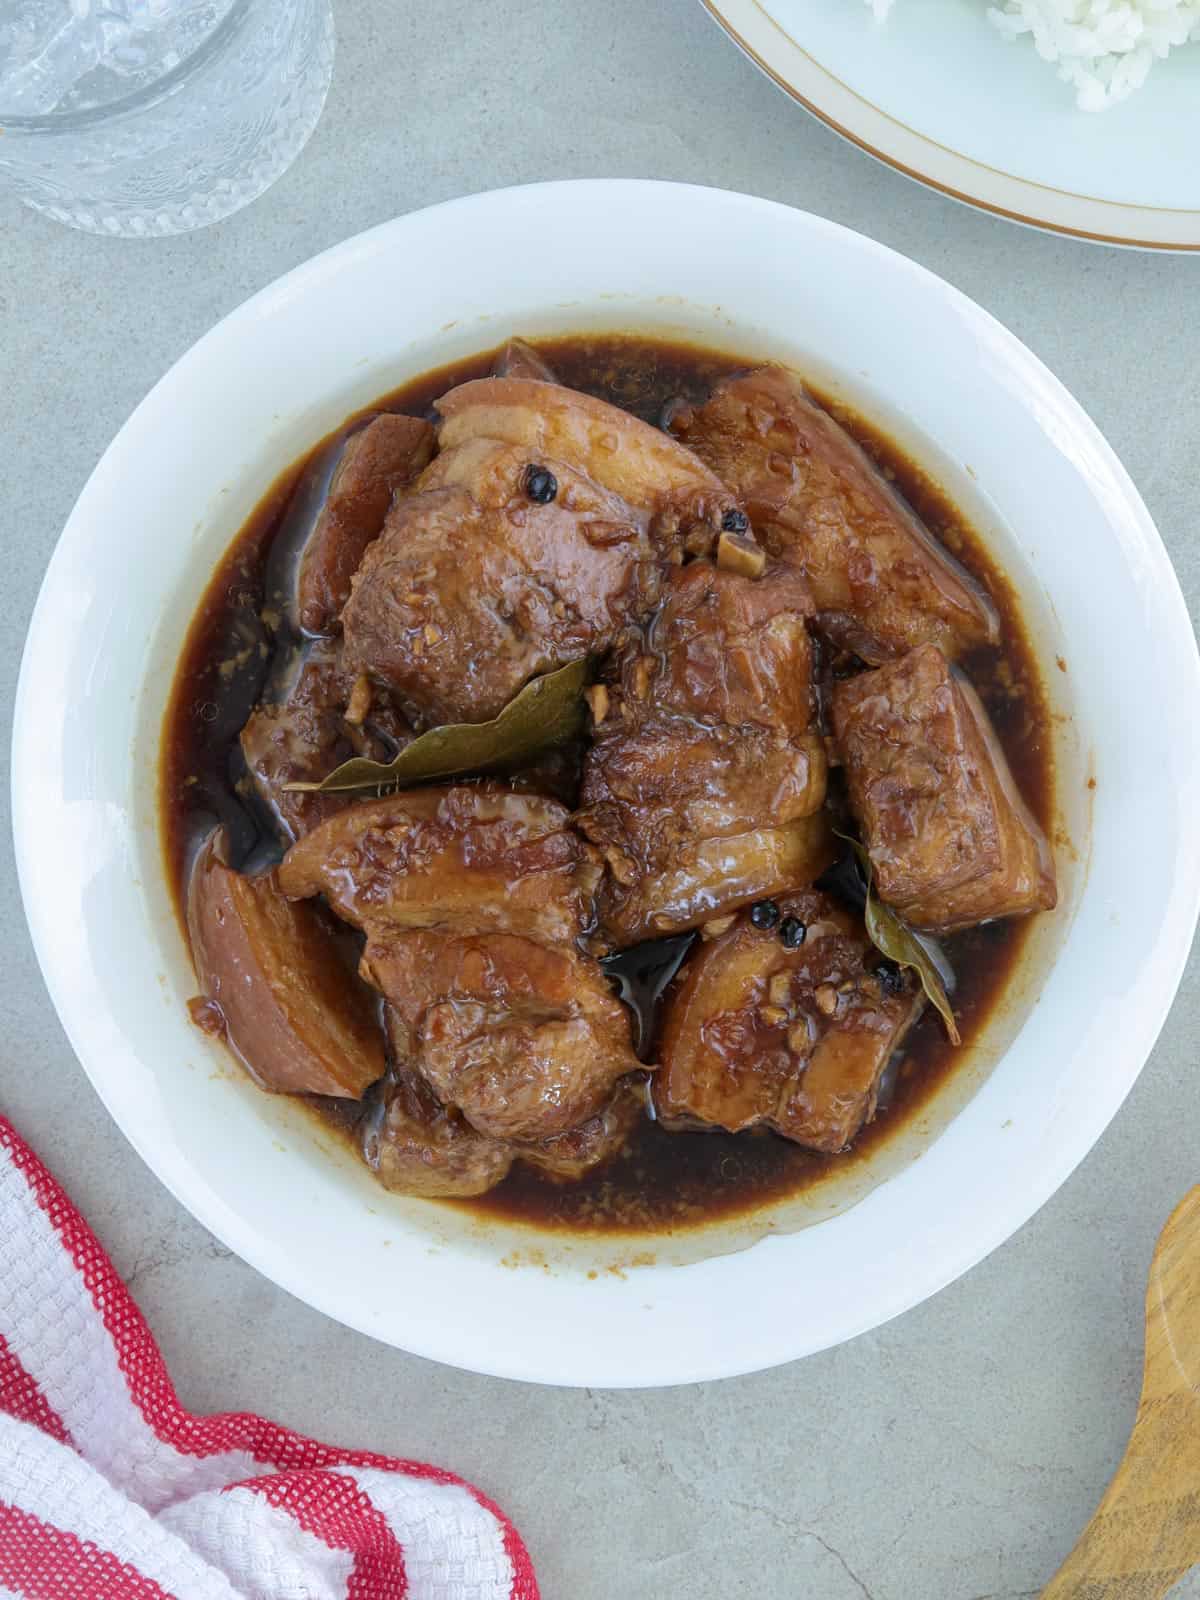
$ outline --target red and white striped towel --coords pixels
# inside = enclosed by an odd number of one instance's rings
[[[511,1523],[484,1495],[450,1473],[418,1463],[329,1447],[248,1413],[196,1416],[182,1408],[150,1331],[95,1237],[50,1174],[4,1119],[0,1117],[0,1600],[462,1600],[538,1600],[531,1560]]]

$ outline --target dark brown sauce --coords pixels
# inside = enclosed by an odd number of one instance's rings
[[[245,781],[238,743],[240,728],[295,637],[281,618],[282,561],[268,559],[294,499],[328,468],[332,446],[358,419],[353,418],[280,476],[234,540],[200,603],[185,642],[164,729],[160,785],[163,846],[177,911],[184,923],[187,879],[194,850],[218,818],[230,828],[239,862],[279,851]],[[519,1165],[500,1187],[473,1201],[440,1201],[483,1215],[564,1230],[633,1234],[710,1223],[756,1210],[866,1160],[921,1110],[960,1060],[931,1009],[915,1027],[889,1076],[879,1113],[845,1156],[821,1156],[770,1134],[667,1133],[648,1118],[613,1164],[578,1183],[560,1184]],[[1010,585],[951,501],[933,480],[872,425],[839,407],[830,406],[937,535],[989,590],[1003,617],[1001,645],[976,652],[963,664],[987,706],[1018,783],[1043,828],[1051,832],[1053,791],[1048,715],[1039,672]],[[542,339],[536,346],[566,384],[611,401],[654,424],[674,397],[702,401],[717,380],[749,363],[715,351],[634,335]],[[964,1043],[970,1044],[1003,994],[1024,943],[1029,923],[1019,920],[985,925],[945,941],[957,980],[955,1006]],[[369,407],[425,415],[448,388],[492,369],[494,349],[426,374]],[[353,1142],[358,1108],[349,1102],[308,1101],[324,1125]]]

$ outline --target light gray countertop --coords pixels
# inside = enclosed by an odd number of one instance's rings
[[[307,1309],[228,1254],[149,1176],[101,1107],[59,1029],[26,939],[6,826],[1,888],[8,940],[0,996],[4,1036],[0,1107],[41,1151],[85,1211],[151,1320],[186,1405],[257,1410],[326,1439],[432,1460],[475,1480],[506,1506],[530,1544],[547,1600],[708,1600],[750,1593],[762,1600],[1014,1600],[1039,1592],[1088,1517],[1123,1448],[1139,1389],[1143,1278],[1158,1227],[1200,1171],[1200,970],[1195,959],[1153,1057],[1117,1121],[1071,1181],[1015,1238],[953,1287],[882,1330],[808,1361],[744,1380],[651,1393],[558,1392],[469,1376],[380,1347]],[[1155,515],[1195,614],[1200,603],[1200,390],[1200,262],[1111,251],[1041,235],[964,209],[871,162],[800,111],[738,54],[693,0],[441,0],[441,4],[337,0],[338,55],[332,96],[311,145],[273,191],[231,220],[191,236],[143,244],[70,233],[0,195],[0,492],[7,605],[0,631],[4,702],[10,708],[26,622],[59,527],[105,445],[153,382],[213,322],[280,273],[343,237],[410,209],[466,192],[551,177],[654,176],[746,190],[833,217],[928,265],[995,313],[1063,378],[1112,441]]]

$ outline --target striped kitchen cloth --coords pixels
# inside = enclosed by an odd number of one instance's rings
[[[182,1408],[151,1332],[97,1240],[51,1175],[5,1120],[0,1117],[0,1600],[372,1600],[538,1600],[530,1557],[512,1524],[486,1496],[446,1471],[415,1462],[326,1446],[249,1413],[197,1416]]]

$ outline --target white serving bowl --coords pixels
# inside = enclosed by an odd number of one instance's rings
[[[1176,579],[1143,503],[1093,423],[1042,365],[986,313],[925,270],[832,223],[754,198],[663,183],[569,182],[486,194],[415,213],[348,241],[283,277],[224,320],[173,367],[122,428],[81,495],[53,556],[30,629],[17,698],[13,764],[16,850],[27,914],[50,993],[87,1073],[134,1147],[182,1202],[226,1244],[283,1287],[352,1327],[413,1352],[486,1373],[559,1384],[654,1385],[739,1374],[813,1352],[880,1324],[950,1282],[1011,1234],[1054,1192],[1094,1143],[1135,1081],[1170,1006],[1194,930],[1200,887],[1200,665]],[[451,1207],[389,1196],[290,1101],[260,1093],[187,1019],[195,981],[167,891],[156,813],[156,767],[169,684],[187,624],[222,553],[276,474],[351,411],[426,369],[521,333],[647,328],[790,362],[885,426],[931,468],[985,534],[1021,595],[1054,706],[1061,910],[1042,920],[1008,998],[949,1086],[916,1123],[847,1181],[747,1223],[667,1239],[586,1241],[466,1220]]]

